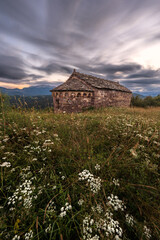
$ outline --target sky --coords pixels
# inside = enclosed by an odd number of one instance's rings
[[[160,94],[160,0],[62,0],[0,0],[0,87],[15,88],[20,88],[39,85],[49,85],[54,86],[66,81],[74,69],[80,72],[98,76],[110,80],[117,81],[121,84],[127,87],[132,91],[142,94]]]

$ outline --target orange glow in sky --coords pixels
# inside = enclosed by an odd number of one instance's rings
[[[6,83],[0,82],[0,86],[6,88],[12,89],[17,88],[22,89],[26,87],[27,87],[31,86],[27,84],[20,85],[16,84]]]

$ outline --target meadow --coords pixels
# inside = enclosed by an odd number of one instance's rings
[[[1,160],[0,167],[1,172],[0,199],[0,239],[19,240],[42,239],[50,240],[54,239],[67,240],[99,240],[103,239],[112,240],[137,240],[160,239],[160,171],[160,108],[143,109],[139,108],[109,108],[87,111],[76,114],[54,114],[52,109],[45,111],[18,109],[6,109],[2,106],[0,114],[0,156]]]

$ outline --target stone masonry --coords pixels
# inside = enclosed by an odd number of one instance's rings
[[[92,107],[96,108],[101,107],[113,106],[118,107],[129,107],[132,95],[132,93],[130,90],[116,82],[106,80],[89,75],[79,73],[74,70],[73,72],[67,81],[59,86],[51,90],[53,98],[54,112],[80,112],[84,109],[88,109]]]

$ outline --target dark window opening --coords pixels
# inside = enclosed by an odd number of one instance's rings
[[[57,108],[59,109],[59,99],[56,99]]]

